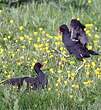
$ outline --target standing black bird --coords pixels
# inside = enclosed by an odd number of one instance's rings
[[[71,33],[68,28],[67,25],[64,24],[59,27],[60,31],[62,34],[62,40],[66,49],[70,52],[68,53],[75,55],[76,58],[79,59],[90,57],[90,54],[94,55],[98,55],[98,53],[96,53],[96,52],[92,50],[88,50],[87,48],[82,45],[80,41],[72,41],[71,37]]]
[[[85,30],[84,31],[85,27],[83,24],[82,25],[80,21],[76,19],[72,19],[70,24],[71,38],[73,41],[78,41],[79,40],[82,44],[84,47],[85,47],[88,42],[87,36]]]
[[[35,90],[38,89],[45,89],[43,88],[47,87],[48,82],[47,75],[44,73],[43,73],[41,69],[42,65],[40,63],[36,63],[34,67],[34,69],[37,74],[37,76],[35,77],[29,77],[24,80],[27,84],[27,87],[28,89],[31,88]]]

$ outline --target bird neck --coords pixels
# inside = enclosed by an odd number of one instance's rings
[[[63,34],[63,35],[67,35],[69,32],[68,31],[64,31]]]
[[[35,67],[35,72],[39,75],[43,73],[41,69],[39,67]]]

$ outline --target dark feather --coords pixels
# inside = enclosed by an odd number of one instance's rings
[[[79,59],[86,58],[90,57],[90,54],[94,55],[95,54],[93,53],[98,54],[92,50],[89,50],[85,47],[87,46],[83,46],[80,41],[72,41],[71,37],[71,33],[68,28],[67,25],[63,24],[65,25],[61,25],[60,28],[60,32],[62,32],[62,40],[66,49],[70,52],[68,53],[75,55],[76,58]]]
[[[83,24],[82,25],[80,21],[76,19],[72,19],[70,25],[71,34],[71,38],[72,40],[76,40],[80,41],[83,46],[84,46],[88,43],[88,39],[86,33],[84,29],[85,29],[85,26]]]

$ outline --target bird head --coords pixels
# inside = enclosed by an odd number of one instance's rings
[[[64,33],[65,31],[69,32],[69,30],[66,24],[64,24],[59,27],[60,33]]]
[[[72,19],[70,25],[70,30],[72,28],[76,29],[80,29],[80,27],[83,31],[85,27],[83,24],[82,25],[80,21],[76,19]]]
[[[43,65],[41,63],[37,62],[36,64],[35,62],[34,68],[41,68]]]

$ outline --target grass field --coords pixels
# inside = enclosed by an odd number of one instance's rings
[[[63,44],[61,40],[61,36],[58,33],[59,26],[64,23],[69,24],[71,19],[75,18],[79,19],[82,23],[86,25],[86,32],[88,36],[89,41],[88,46],[89,49],[93,49],[101,52],[101,9],[101,0],[59,0],[56,4],[54,1],[46,3],[46,2],[39,4],[33,3],[28,5],[24,5],[17,8],[12,7],[12,8],[0,4],[0,81],[13,77],[24,76],[30,76],[28,75],[34,76],[36,75],[33,69],[35,62],[39,61],[44,65],[42,69],[48,76],[49,81],[48,88],[40,91],[33,91],[29,92],[25,91],[26,87],[26,83],[21,89],[18,93],[16,87],[10,87],[6,85],[0,84],[0,110],[101,110],[101,55],[97,56],[92,56],[88,58],[83,61],[78,61],[74,56],[70,56],[66,49],[65,49]]]

